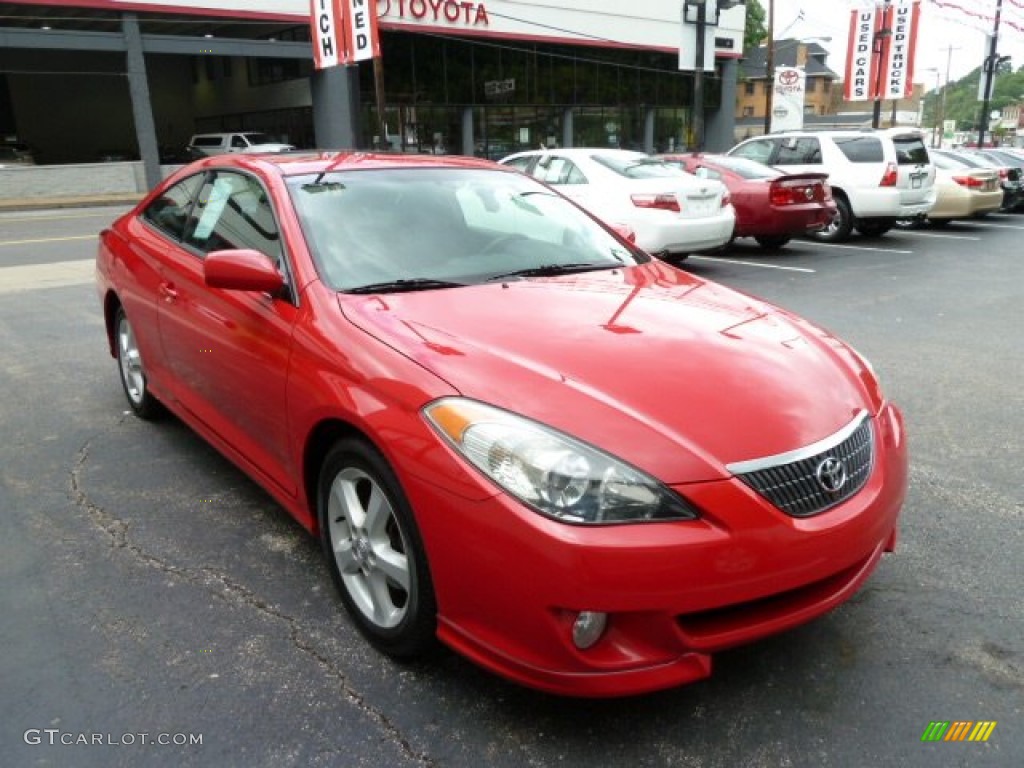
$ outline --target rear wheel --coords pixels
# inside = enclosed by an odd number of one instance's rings
[[[754,238],[761,247],[770,250],[778,250],[790,242],[791,238],[790,236],[758,236]]]
[[[130,406],[135,415],[143,419],[152,419],[160,413],[160,404],[149,392],[146,374],[134,331],[123,308],[118,308],[114,322],[117,358],[120,378]]]
[[[345,607],[361,632],[378,649],[390,655],[401,658],[421,655],[433,646],[436,630],[436,602],[421,540],[410,506],[393,472],[383,457],[364,440],[346,439],[338,442],[327,455],[322,466],[318,487],[318,512],[322,545],[327,557],[331,574]]]
[[[811,235],[813,239],[829,243],[845,241],[849,237],[854,224],[853,215],[848,202],[843,196],[835,196],[834,200],[836,204],[837,210],[833,218],[825,228]]]

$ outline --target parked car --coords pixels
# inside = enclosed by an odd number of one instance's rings
[[[753,237],[763,248],[780,249],[794,237],[819,231],[831,222],[837,211],[827,183],[827,174],[820,173],[785,174],[774,168],[742,157],[708,154],[659,155],[663,160],[699,177],[719,180],[727,186],[736,216],[734,237]]]
[[[482,666],[520,683],[560,694],[613,697],[673,686],[710,675],[712,653],[804,623],[851,598],[894,545],[908,474],[905,429],[899,410],[883,396],[871,366],[851,347],[806,320],[653,259],[548,186],[490,161],[461,157],[313,153],[217,156],[180,169],[101,234],[97,259],[98,290],[109,346],[131,411],[146,419],[167,408],[256,480],[322,543],[330,571],[354,624],[378,649],[401,658],[423,653],[437,638]]]
[[[933,226],[941,227],[953,220],[980,217],[999,210],[1004,200],[997,168],[978,168],[937,152],[932,152],[932,161],[936,168],[936,203],[925,219],[918,218],[902,220],[898,223],[900,227],[909,228],[918,226],[925,221]]]
[[[275,141],[270,135],[260,132],[224,132],[220,133],[207,133],[193,135],[188,145],[187,150],[191,159],[197,159],[208,156],[232,153],[281,152],[288,151],[296,149],[293,145]]]
[[[726,187],[718,181],[697,178],[642,152],[614,149],[588,148],[546,149],[516,153],[502,159],[501,163],[518,169],[550,185],[608,223],[627,225],[635,232],[637,245],[662,258],[679,260],[694,252],[713,250],[730,242],[735,222],[735,215]]]
[[[7,141],[0,143],[0,167],[7,166],[14,166],[35,165],[35,158],[33,150],[28,145],[21,142]]]
[[[951,158],[973,168],[995,169],[998,174],[1003,195],[1002,203],[999,210],[1006,212],[1012,212],[1024,208],[1024,187],[1022,187],[1022,171],[1020,167],[1013,165],[1009,165],[993,157],[982,154],[975,151],[961,149],[952,151],[944,150],[931,150],[936,154]]]
[[[790,131],[747,140],[730,149],[728,154],[774,166],[785,172],[826,172],[838,211],[831,224],[811,237],[827,242],[839,242],[847,239],[854,228],[864,236],[881,236],[899,220],[927,214],[935,202],[934,178],[936,173],[920,130],[895,128],[884,130]]]

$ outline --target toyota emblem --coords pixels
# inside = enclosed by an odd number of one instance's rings
[[[834,457],[830,456],[821,461],[818,466],[815,473],[816,478],[821,488],[828,493],[835,494],[839,492],[847,482],[848,477],[846,468],[842,461]]]
[[[785,70],[779,73],[779,80],[782,85],[787,86],[794,86],[798,81],[800,76],[798,71],[794,70]]]

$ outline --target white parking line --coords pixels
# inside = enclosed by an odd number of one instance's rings
[[[716,262],[721,262],[761,268],[808,273],[815,273],[817,270],[806,268],[792,267],[733,259],[717,257],[710,257],[691,255],[689,259]]]
[[[905,254],[913,254],[914,252],[910,250],[894,249],[841,244],[833,243],[815,242],[814,245],[820,247],[857,250],[882,253]]]
[[[94,281],[95,263],[94,259],[76,260],[44,264],[12,266],[0,268],[0,294],[85,284]]]
[[[983,238],[970,236],[939,233],[930,233],[913,231],[907,233],[915,237],[919,237],[945,239],[958,240],[975,241],[979,241]]]
[[[971,225],[984,228],[997,228],[1017,230],[1024,230],[1024,225],[1019,225],[999,224],[984,222],[972,222]]]

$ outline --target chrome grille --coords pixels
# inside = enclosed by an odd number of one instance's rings
[[[773,457],[731,464],[727,467],[741,480],[785,513],[795,517],[809,517],[820,513],[851,497],[863,487],[869,476],[874,462],[874,442],[871,421],[867,412],[861,412],[851,423],[831,437],[800,450]],[[840,475],[846,479],[838,483]]]

